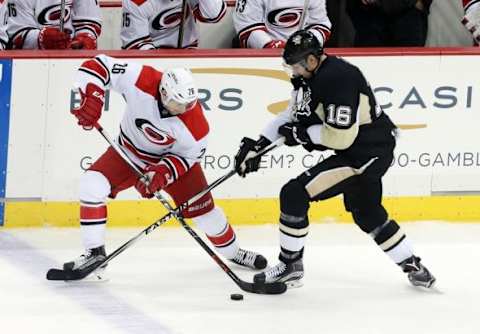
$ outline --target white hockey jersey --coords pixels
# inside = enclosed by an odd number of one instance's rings
[[[474,5],[479,3],[479,1],[477,0],[462,0],[463,6],[466,13],[468,10],[469,9]]]
[[[176,48],[178,44],[178,38],[182,12],[182,0],[123,0],[123,7],[121,37],[123,49],[143,49],[166,48]],[[224,0],[187,0],[186,18],[184,24],[182,48],[186,48],[197,47],[199,36],[196,22],[215,23],[221,20],[226,12],[226,4]]]
[[[237,0],[235,11],[233,15],[234,26],[239,38],[240,47],[247,48],[262,48],[268,43],[273,40],[281,40],[286,41],[290,35],[301,28],[300,23],[303,11],[305,0]],[[308,9],[304,25],[304,29],[312,31],[323,46],[330,36],[331,23],[327,15],[325,0],[311,0]]]
[[[7,26],[7,30],[13,49],[38,49],[38,37],[40,29],[46,26],[60,26],[61,0],[8,0],[9,4],[9,17]],[[72,32],[72,38],[79,33],[89,33],[97,39],[101,32],[101,15],[98,0],[67,0],[66,5],[65,22],[64,27]]]
[[[85,91],[86,85],[90,82],[104,88],[109,88],[121,94],[126,101],[127,105],[120,126],[120,133],[117,141],[134,163],[143,168],[149,164],[165,164],[172,172],[174,181],[201,159],[206,150],[209,126],[199,102],[191,110],[176,116],[170,116],[162,106],[159,99],[158,87],[162,77],[162,73],[149,66],[141,66],[140,64],[128,62],[103,55],[100,55],[92,59],[85,61],[78,70],[75,87]]]
[[[4,50],[6,48],[8,40],[8,36],[6,31],[7,17],[7,0],[0,0],[0,50]]]

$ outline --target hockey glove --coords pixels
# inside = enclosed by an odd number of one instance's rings
[[[290,79],[290,80],[294,88],[294,90],[299,90],[299,88],[306,84],[305,83],[304,80],[302,76],[295,76]]]
[[[462,23],[466,28],[466,29],[470,31],[472,35],[476,45],[480,44],[480,3],[475,3],[466,7],[466,15],[462,18]]]
[[[135,187],[142,197],[147,198],[152,198],[155,192],[159,191],[167,186],[174,181],[173,180],[171,170],[163,163],[158,163],[160,164],[147,166],[145,170],[148,181],[147,183],[143,178],[137,180]]]
[[[240,147],[235,157],[235,169],[241,177],[245,177],[249,173],[257,171],[259,169],[261,160],[261,156],[256,156],[262,149],[271,144],[271,141],[266,138],[262,136],[256,141],[250,138],[246,137],[243,138],[240,144]]]
[[[263,48],[285,48],[285,41],[279,40],[272,40],[264,45]]]
[[[306,145],[312,144],[311,140],[307,132],[307,129],[301,125],[297,123],[286,123],[279,127],[278,132],[281,135],[285,137],[285,145],[289,146]]]
[[[102,110],[104,103],[104,98],[105,92],[103,89],[92,83],[88,83],[86,87],[85,93],[80,90],[81,98],[81,102],[79,108],[74,108],[71,112],[78,120],[78,124],[86,129],[91,129],[97,122],[100,118]]]
[[[93,50],[97,49],[97,39],[90,34],[86,33],[80,33],[76,35],[76,37],[72,40],[71,47],[72,49],[76,49]]]
[[[38,37],[38,41],[39,49],[66,49],[70,48],[71,41],[70,32],[68,29],[63,32],[57,27],[48,26],[41,29]]]

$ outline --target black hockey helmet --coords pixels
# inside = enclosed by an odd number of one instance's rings
[[[283,58],[286,64],[291,65],[301,62],[302,60],[306,60],[307,56],[311,54],[318,58],[320,58],[323,53],[323,48],[320,44],[318,40],[313,33],[307,30],[298,30],[289,37],[286,43],[283,54]]]

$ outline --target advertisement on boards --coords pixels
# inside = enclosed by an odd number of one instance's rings
[[[357,57],[345,58],[362,69],[375,92],[378,102],[401,130],[392,167],[385,177],[384,192],[386,196],[429,196],[433,194],[475,192],[480,190],[480,155],[477,141],[473,140],[480,120],[480,101],[476,75],[471,70],[478,62],[478,56],[390,56],[386,57]],[[23,145],[26,151],[16,154],[9,163],[9,177],[17,181],[14,188],[7,187],[8,197],[38,197],[48,201],[73,201],[77,199],[78,180],[83,170],[89,167],[108,146],[96,131],[85,131],[78,127],[69,110],[80,99],[71,89],[76,69],[81,63],[81,59],[63,59],[36,63],[26,60],[16,61],[12,107],[13,111],[10,140],[15,147]],[[173,59],[123,59],[151,65],[159,69],[179,66],[192,68],[199,90],[200,98],[211,127],[208,150],[201,163],[210,181],[227,173],[233,166],[233,159],[242,136],[256,138],[268,121],[286,107],[292,87],[283,71],[280,58],[177,58]],[[255,198],[276,197],[282,184],[324,159],[330,153],[308,152],[301,149],[282,147],[263,157],[261,171],[244,179],[235,176],[226,185],[215,190],[216,198]],[[101,123],[113,136],[117,135],[124,106],[123,98],[117,93],[109,90]],[[138,195],[133,189],[119,195],[119,199],[137,199]],[[35,90],[31,79],[32,75],[45,81],[45,86]],[[26,148],[20,138],[26,135],[39,140]],[[25,171],[24,163],[29,160],[37,161],[32,170]],[[15,93],[16,89],[28,93],[28,100],[23,94]],[[34,122],[25,122],[33,117]]]

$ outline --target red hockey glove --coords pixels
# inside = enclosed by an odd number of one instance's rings
[[[163,163],[159,163],[158,165],[151,165],[146,167],[145,171],[146,175],[149,179],[148,185],[145,184],[142,179],[139,179],[136,184],[135,187],[142,197],[147,198],[152,198],[154,193],[164,188],[171,183],[172,183],[173,179],[170,169]]]
[[[63,32],[60,31],[58,27],[47,26],[41,29],[38,38],[38,44],[40,49],[66,49],[70,48],[71,39],[70,35],[70,31],[66,30]]]
[[[86,33],[80,33],[76,35],[76,37],[72,40],[71,47],[73,49],[97,50],[97,39],[90,34]]]
[[[102,110],[104,103],[104,98],[105,92],[103,89],[92,83],[88,83],[86,87],[85,93],[80,90],[81,98],[81,102],[79,107],[72,110],[71,112],[78,120],[78,124],[83,127],[87,129],[91,129],[97,122],[100,118]]]
[[[273,40],[263,46],[263,48],[284,48],[285,46],[285,41],[279,40]]]

